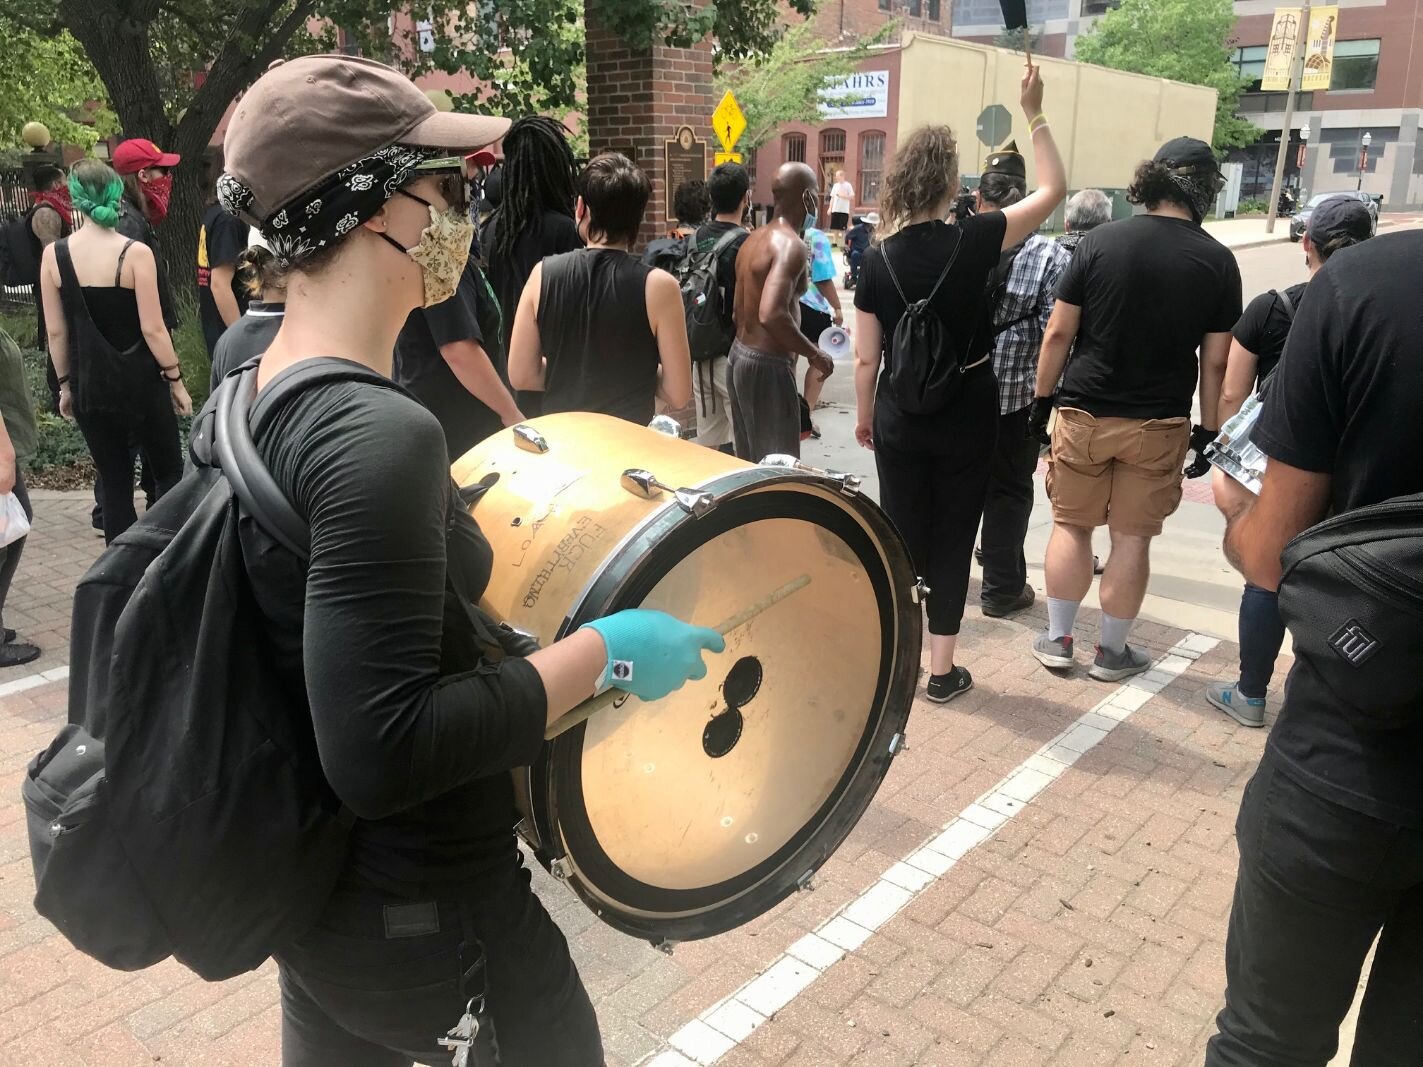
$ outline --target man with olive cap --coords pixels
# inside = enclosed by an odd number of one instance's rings
[[[1039,356],[1035,396],[1029,419],[1030,432],[1043,441],[1054,402],[1059,416],[1051,441],[1047,486],[1055,520],[1044,563],[1049,625],[1033,644],[1033,655],[1048,668],[1068,670],[1074,665],[1073,624],[1093,577],[1092,530],[1108,526],[1112,545],[1101,582],[1102,627],[1090,676],[1101,681],[1116,682],[1149,669],[1148,652],[1125,642],[1145,595],[1150,566],[1150,543],[1181,502],[1182,464],[1193,447],[1199,455],[1187,473],[1198,478],[1210,468],[1199,454],[1216,435],[1218,402],[1233,328],[1241,313],[1241,281],[1234,255],[1202,229],[1201,223],[1224,183],[1210,146],[1194,138],[1178,136],[1138,167],[1126,195],[1146,213],[1094,230],[1083,239],[1061,277]],[[1198,381],[1202,424],[1191,428],[1192,394]]]
[[[1028,435],[1028,419],[1033,398],[1039,349],[1052,309],[1056,284],[1071,257],[1057,242],[1033,233],[1021,243],[1002,251],[998,265],[989,276],[985,301],[986,326],[993,335],[993,366],[998,385],[1000,415],[997,445],[993,454],[982,522],[982,612],[989,617],[1005,617],[1029,607],[1036,597],[1028,581],[1023,548],[1034,499],[1033,477],[1038,461],[1038,442]],[[995,213],[1027,196],[1026,164],[1014,141],[989,156],[975,196],[977,213]]]

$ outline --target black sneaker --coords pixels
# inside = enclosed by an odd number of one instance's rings
[[[987,617],[994,618],[1000,618],[1010,616],[1031,606],[1035,600],[1035,592],[1031,586],[1025,585],[1021,593],[1015,598],[1005,601],[981,601],[982,614]]]
[[[931,676],[926,689],[926,695],[929,700],[936,703],[946,703],[973,688],[973,680],[969,672],[961,666],[956,665],[951,671],[946,674]]]

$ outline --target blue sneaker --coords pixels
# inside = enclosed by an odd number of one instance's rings
[[[1239,692],[1237,683],[1209,685],[1204,694],[1209,703],[1225,713],[1243,726],[1254,728],[1263,727],[1267,699],[1263,697],[1250,698]]]

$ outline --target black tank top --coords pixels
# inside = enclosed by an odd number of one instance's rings
[[[582,249],[543,259],[538,321],[542,348],[547,361],[543,410],[547,414],[565,411],[600,412],[646,425],[654,416],[659,354],[646,309],[646,284],[651,269],[627,252],[607,249]]]

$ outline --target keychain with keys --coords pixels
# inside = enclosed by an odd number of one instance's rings
[[[437,1043],[452,1052],[451,1067],[470,1067],[470,1053],[480,1029],[478,1014],[483,1004],[476,1004],[483,998],[474,998],[468,1002],[464,1013],[456,1025]]]

